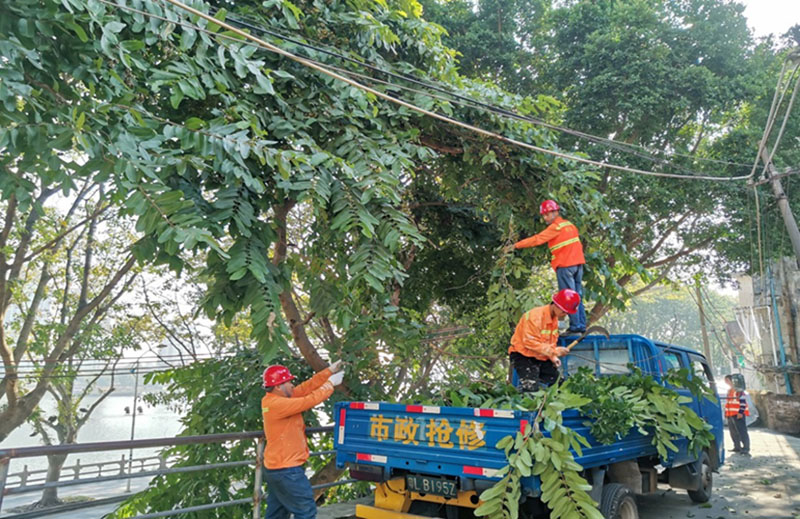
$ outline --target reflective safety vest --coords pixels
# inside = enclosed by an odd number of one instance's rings
[[[518,249],[538,246],[547,243],[552,256],[551,265],[554,270],[560,267],[568,267],[586,264],[583,252],[583,247],[580,241],[578,230],[575,225],[559,216],[543,231],[533,236],[520,241],[514,245]]]
[[[532,357],[544,361],[548,360],[555,355],[558,337],[558,319],[551,315],[550,304],[534,308],[525,313],[520,320],[511,339],[511,344],[508,350],[508,354],[516,352],[528,357]]]
[[[728,392],[724,412],[726,417],[734,417],[741,413],[745,416],[750,415],[745,393],[736,390],[732,388]]]

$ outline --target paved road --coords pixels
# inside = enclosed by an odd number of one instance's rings
[[[729,456],[719,474],[714,474],[714,492],[708,508],[692,503],[684,491],[665,490],[653,495],[640,497],[638,501],[641,519],[680,519],[684,518],[711,519],[747,518],[758,519],[800,519],[800,438],[778,434],[764,429],[750,429],[752,457],[748,458],[731,453],[733,447],[726,429],[726,451]]]
[[[714,494],[708,506],[693,504],[684,491],[674,491],[666,488],[655,494],[638,498],[640,519],[681,519],[685,518],[706,519],[800,519],[800,438],[778,434],[762,429],[754,429],[750,431],[752,458],[731,455],[719,473],[714,475]],[[115,504],[70,512],[48,515],[46,519],[98,519],[114,509]],[[318,519],[334,519],[350,517],[354,514],[355,503],[320,508]],[[123,483],[110,489],[106,492],[118,492],[125,487]],[[732,446],[726,430],[726,449],[730,454]],[[105,497],[98,491],[92,493],[97,497]],[[12,505],[7,508],[4,503],[3,511],[7,511]]]

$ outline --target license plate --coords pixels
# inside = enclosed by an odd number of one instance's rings
[[[450,498],[457,498],[457,489],[456,482],[450,480],[432,477],[417,475],[406,475],[406,488],[411,491],[428,494],[432,494]]]

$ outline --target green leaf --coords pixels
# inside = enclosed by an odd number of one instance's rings
[[[179,109],[180,104],[184,97],[184,95],[180,88],[173,88],[172,92],[170,96],[170,103],[173,109]]]
[[[84,29],[78,24],[72,22],[68,22],[67,24],[69,28],[73,30],[76,34],[80,40],[80,41],[84,43],[88,42],[88,36]]]

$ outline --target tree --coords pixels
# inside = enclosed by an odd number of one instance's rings
[[[29,419],[34,429],[46,445],[62,445],[76,443],[80,431],[100,404],[116,389],[114,385],[117,365],[121,357],[124,343],[130,342],[129,330],[124,326],[117,326],[107,335],[102,328],[103,324],[97,326],[95,331],[82,334],[82,346],[79,354],[71,357],[56,370],[50,383],[48,392],[55,402],[55,415],[45,416],[47,413],[39,406]],[[56,482],[60,480],[61,471],[68,455],[64,454],[47,455],[48,465],[45,483]],[[34,506],[46,507],[60,504],[57,486],[44,489],[41,499]],[[110,377],[109,386],[104,388],[99,386],[99,382],[104,381],[106,377]],[[99,390],[99,396],[91,394],[93,390]],[[94,397],[90,404],[84,402],[90,397]],[[43,367],[34,361],[34,366]]]
[[[74,180],[66,177],[54,179],[46,177],[37,178],[18,172],[27,169],[28,155],[15,163],[16,171],[7,169],[2,184],[16,183],[27,188],[11,192],[2,207],[5,217],[0,243],[0,353],[3,361],[2,396],[0,412],[0,440],[31,416],[42,398],[51,388],[53,378],[59,376],[62,364],[79,355],[84,344],[133,279],[132,271],[135,261],[132,256],[116,249],[111,256],[105,255],[96,235],[108,202],[100,186],[90,181],[83,182],[72,197],[59,203],[67,209],[60,212],[55,194],[74,185]],[[20,373],[20,364],[24,359],[33,362],[40,368],[34,373]],[[54,156],[55,164],[63,160]]]
[[[625,311],[611,311],[599,322],[613,333],[632,333],[642,335],[653,340],[691,348],[702,352],[703,348],[697,303],[693,295],[693,289],[676,285],[655,288],[633,299]],[[709,290],[703,289],[703,299],[710,338],[711,354],[710,364],[720,373],[727,372],[735,358],[726,336],[725,323],[734,320],[733,310],[736,305],[734,298]]]
[[[767,114],[753,113],[747,106],[774,86],[776,55],[769,42],[757,46],[748,33],[741,5],[715,0],[668,3],[652,0],[629,2],[600,1],[542,2],[531,8],[514,1],[484,0],[473,11],[467,2],[425,3],[427,15],[447,29],[451,36],[444,39],[462,53],[462,67],[480,77],[488,75],[509,88],[549,95],[563,103],[563,125],[572,130],[562,133],[561,146],[583,150],[595,159],[642,169],[660,169],[672,174],[747,175],[757,145],[738,141],[738,154],[720,153],[720,146],[737,126],[759,133]],[[595,301],[589,319],[599,319],[620,297],[627,298],[640,278],[646,281],[637,291],[695,272],[709,251],[715,250],[714,273],[722,279],[747,267],[748,246],[742,247],[741,227],[748,222],[742,203],[744,184],[644,177],[607,170],[589,186],[601,193],[609,213],[581,220],[589,254],[587,278],[589,298]],[[482,61],[481,55],[504,61],[503,67]],[[561,193],[562,198],[570,199],[575,191]],[[574,131],[595,135],[587,138]],[[520,23],[498,23],[502,19]]]
[[[9,64],[0,70],[5,89],[0,89],[0,151],[8,174],[0,185],[4,197],[29,195],[31,178],[104,180],[111,202],[136,221],[137,241],[132,250],[139,262],[165,265],[179,273],[202,261],[203,311],[211,319],[229,326],[246,313],[261,365],[280,354],[287,359],[297,355],[310,369],[319,370],[333,355],[351,362],[348,390],[352,396],[393,397],[408,377],[433,392],[429,368],[407,364],[417,355],[426,322],[434,322],[442,299],[453,304],[453,316],[491,325],[494,333],[502,336],[520,308],[548,289],[524,290],[534,255],[517,258],[500,273],[492,267],[502,237],[533,230],[529,217],[542,196],[577,191],[581,193],[568,207],[579,224],[604,223],[608,214],[594,187],[597,172],[430,119],[251,45],[222,27],[155,2],[144,1],[135,12],[98,2],[24,0],[0,7],[0,46]],[[279,2],[218,4],[217,21],[230,16],[331,45],[358,59],[343,66],[362,73],[359,58],[388,70],[443,83],[455,92],[522,107],[525,113],[555,119],[557,104],[551,98],[514,96],[491,84],[459,77],[452,50],[441,44],[442,29],[423,20],[417,2]],[[552,148],[556,136],[546,128],[427,95],[402,94],[416,103],[494,129],[508,138]],[[404,294],[410,268],[431,276],[463,266],[473,271],[490,267],[484,297],[471,307],[440,285],[430,298],[421,284]],[[478,229],[480,238],[448,262],[422,253],[429,235],[444,238],[447,229],[429,230],[446,214],[420,211],[428,201],[462,207],[460,227]],[[209,362],[202,381],[174,374],[187,394],[203,398],[193,406],[199,411],[220,398],[252,402],[254,387],[244,380],[231,381],[226,367]],[[241,413],[217,421],[189,420],[186,431],[196,435],[249,424],[259,414],[243,404]],[[203,493],[179,492],[173,484],[170,506],[197,504]],[[598,275],[594,292],[612,300],[619,289]],[[341,62],[293,43],[290,48],[339,67]],[[228,453],[200,449],[186,453],[189,460],[205,451],[207,461]],[[605,250],[624,257],[619,241],[607,244]],[[68,151],[82,161],[53,160]],[[398,86],[380,85],[379,90],[396,94]],[[461,242],[453,235],[441,250]],[[467,283],[465,297],[479,292]],[[153,495],[144,508],[162,502]]]

